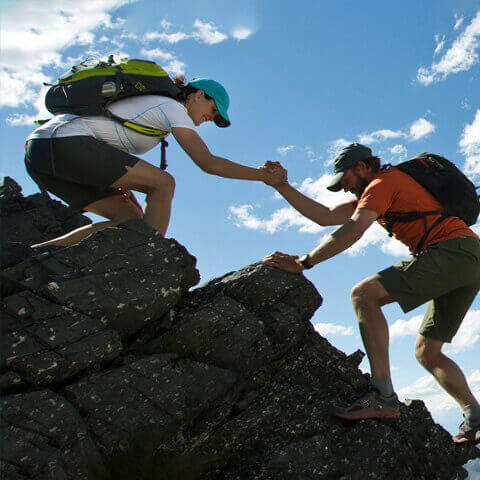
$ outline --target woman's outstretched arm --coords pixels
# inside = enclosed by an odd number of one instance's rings
[[[171,130],[173,135],[182,148],[199,167],[204,171],[210,174],[227,178],[247,180],[264,181],[269,181],[278,176],[279,178],[282,174],[279,170],[269,169],[265,167],[256,168],[248,167],[214,155],[210,152],[207,146],[197,132],[187,128],[175,127]]]

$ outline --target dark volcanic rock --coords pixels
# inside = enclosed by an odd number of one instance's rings
[[[1,468],[2,478],[46,480],[249,480],[316,479],[361,480],[366,479],[441,480],[466,478],[461,465],[480,455],[478,448],[453,445],[449,434],[435,423],[420,400],[402,406],[401,418],[391,423],[372,420],[346,425],[329,415],[332,402],[352,399],[367,387],[369,378],[357,369],[364,355],[359,351],[347,356],[316,333],[309,321],[323,299],[303,275],[290,274],[256,263],[189,291],[199,280],[194,258],[175,240],[163,239],[141,221],[128,221],[116,228],[106,229],[69,248],[51,248],[21,262],[10,262],[1,274],[3,284],[2,357],[0,384],[3,392]],[[21,217],[23,204],[27,221],[31,197],[24,200],[17,185],[7,183],[9,204]]]
[[[2,277],[15,289],[29,289],[40,296],[101,321],[116,331],[124,338],[136,333],[150,321],[156,320],[176,305],[186,290],[198,282],[200,276],[195,268],[196,260],[180,245],[174,240],[167,240],[158,235],[141,220],[131,220],[120,224],[119,228],[109,228],[89,237],[77,245],[40,254],[2,272]]]
[[[6,298],[3,303],[2,322],[2,349],[1,354],[2,382],[2,391],[14,389],[18,384],[39,387],[61,382],[67,380],[91,366],[99,366],[119,356],[122,351],[122,345],[118,332],[108,329],[101,320],[94,319],[65,307],[55,304],[28,291],[24,291]]]
[[[102,459],[84,424],[75,408],[62,397],[48,390],[42,390],[36,392],[3,397],[1,401],[1,479],[6,480],[35,479],[70,480],[74,479],[83,480],[103,480],[107,478],[107,472]]]
[[[185,308],[177,310],[173,328],[147,345],[145,351],[149,353],[164,352],[176,352],[182,355],[192,356],[202,361],[209,361],[219,366],[230,368],[247,375],[259,369],[265,369],[275,360],[279,359],[302,339],[312,328],[309,320],[321,303],[322,299],[312,284],[302,276],[283,274],[275,269],[258,264],[248,267],[225,277],[219,281],[215,280],[202,287],[195,290],[184,300]]]
[[[1,247],[1,269],[30,257],[34,252],[29,247],[33,244],[39,243],[66,233],[76,228],[91,223],[90,219],[80,214],[74,212],[60,202],[49,199],[41,193],[24,198],[20,187],[11,177],[4,177],[0,197]]]
[[[222,411],[221,404],[229,397],[234,398],[238,375],[230,371],[170,355],[153,355],[133,362],[109,372],[95,374],[65,388],[62,393],[81,411],[104,456],[112,469],[112,479],[170,478],[163,469],[163,474],[155,473],[156,458],[167,454],[170,462],[175,463],[175,453],[178,458],[184,443],[182,439],[193,422],[215,405],[212,413],[215,424],[220,422],[228,411]]]

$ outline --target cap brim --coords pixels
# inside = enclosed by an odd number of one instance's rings
[[[230,126],[231,124],[231,122],[223,117],[219,114],[215,117],[214,121],[217,126],[221,128],[225,128]]]
[[[342,189],[341,185],[341,181],[345,173],[346,172],[338,172],[340,173],[336,174],[330,183],[327,187],[328,190],[333,192],[337,192],[341,190]]]

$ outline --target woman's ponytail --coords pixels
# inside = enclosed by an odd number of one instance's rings
[[[181,91],[179,98],[180,101],[185,101],[188,96],[192,93],[196,92],[198,89],[188,84],[184,75],[177,75],[172,79],[175,84]]]

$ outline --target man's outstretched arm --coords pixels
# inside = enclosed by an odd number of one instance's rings
[[[311,266],[324,261],[346,250],[360,239],[364,233],[378,217],[378,213],[368,209],[357,209],[351,218],[347,220],[344,224],[311,252],[308,255],[308,263]],[[263,263],[284,270],[294,273],[301,273],[305,268],[302,264],[297,256],[290,255],[276,252],[263,259]]]
[[[284,180],[278,183],[273,183],[268,181],[264,182],[277,190],[279,194],[283,196],[292,207],[293,207],[301,214],[312,221],[322,226],[337,225],[342,225],[352,216],[355,210],[355,203],[350,201],[331,208],[319,203],[304,195],[288,183],[288,179],[287,172],[279,162],[273,161],[267,161],[263,167],[276,171],[280,171],[284,173]]]
[[[286,199],[288,203],[304,216],[316,223],[322,226],[337,225],[342,225],[352,216],[355,210],[354,203],[350,201],[331,208],[313,200],[303,194],[288,183],[278,184],[273,187]]]

